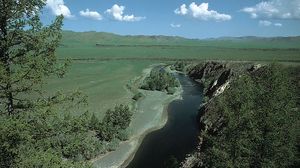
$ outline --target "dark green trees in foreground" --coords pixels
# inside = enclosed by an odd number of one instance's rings
[[[61,36],[62,16],[57,17],[55,21],[50,25],[46,27],[43,27],[39,17],[40,11],[46,3],[41,0],[33,0],[29,1],[21,0],[0,0],[0,7],[1,14],[0,21],[0,74],[0,92],[1,100],[0,107],[1,113],[7,113],[9,116],[35,107],[39,100],[33,100],[27,96],[23,95],[32,94],[41,94],[39,85],[43,84],[45,78],[51,75],[56,75],[60,76],[64,74],[65,67],[63,62],[60,66],[54,54],[56,47],[58,47]]]
[[[126,129],[130,122],[131,112],[127,106],[118,106],[113,110],[108,111],[103,121],[99,121],[95,116],[84,110],[85,98],[78,92],[70,93],[66,95],[59,92],[49,96],[41,90],[46,78],[55,75],[61,77],[65,72],[66,63],[57,61],[55,54],[56,47],[58,47],[61,36],[61,29],[63,17],[59,16],[51,25],[44,27],[40,21],[39,17],[40,11],[45,4],[45,0],[0,0],[0,75],[0,167],[8,168],[11,167],[25,168],[38,167],[57,167],[64,168],[77,167],[81,168],[90,166],[87,161],[93,158],[97,155],[113,149],[113,146],[118,145],[118,140],[122,140],[126,139]],[[113,144],[110,139],[102,136],[103,134],[108,135],[113,135]],[[83,112],[74,114],[74,110]]]
[[[299,136],[299,114],[299,110],[296,105],[296,99],[295,88],[284,69],[276,64],[271,66],[259,69],[251,75],[245,75],[231,84],[231,88],[225,92],[222,96],[218,98],[215,109],[218,113],[222,113],[223,117],[223,125],[219,131],[214,133],[211,132],[205,135],[207,143],[202,153],[204,157],[203,161],[205,167],[252,167],[256,168],[267,167],[291,167],[296,164],[299,154],[297,157],[296,141]]]

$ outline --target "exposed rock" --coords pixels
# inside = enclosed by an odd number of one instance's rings
[[[205,95],[209,97],[210,98],[214,96],[216,96],[223,92],[227,87],[228,85],[229,87],[229,81],[232,74],[231,75],[231,70],[229,69],[225,70],[224,70],[217,78],[206,90],[206,91]]]
[[[195,80],[200,80],[207,79],[211,77],[215,76],[225,69],[227,65],[216,62],[208,62],[205,64],[200,64],[191,69],[188,73],[188,74],[191,78]]]
[[[214,97],[218,96],[224,92],[229,86],[229,81],[228,81],[222,85],[215,91],[213,95]]]
[[[208,133],[212,135],[218,132],[224,125],[224,120],[223,116],[219,113],[220,109],[216,105],[215,98],[223,93],[227,88],[235,86],[230,86],[230,82],[235,78],[240,76],[244,73],[259,73],[261,66],[260,64],[252,66],[244,66],[240,64],[238,65],[229,65],[216,62],[207,62],[209,63],[197,65],[189,71],[188,75],[196,81],[201,83],[204,88],[204,95],[208,98],[204,104],[202,104],[199,110],[198,118],[200,131],[199,139],[199,143],[197,151],[189,155],[183,163],[182,161],[181,167],[186,168],[201,167],[201,153],[202,149],[206,147],[206,142],[203,135]]]
[[[201,64],[196,66],[189,71],[188,74],[191,78],[200,83],[204,86],[205,90],[204,89],[205,96],[207,96],[210,98],[223,92],[228,85],[229,83],[230,78],[232,75],[231,69],[227,68],[226,64],[224,64],[217,62],[209,62],[205,64]],[[220,87],[224,88],[220,90],[219,89]],[[223,86],[225,85],[226,87]]]
[[[247,69],[251,72],[255,71],[261,68],[263,66],[260,64],[255,64],[257,65],[253,65],[251,68]]]

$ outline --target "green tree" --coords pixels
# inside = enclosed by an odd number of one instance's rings
[[[0,167],[82,167],[89,166],[76,161],[73,156],[82,155],[84,159],[89,159],[97,154],[94,150],[98,150],[98,140],[95,135],[89,132],[88,127],[89,118],[87,113],[77,116],[65,114],[62,115],[57,112],[61,110],[66,113],[64,109],[55,109],[54,104],[64,103],[68,106],[73,106],[84,101],[78,91],[67,96],[59,92],[53,96],[49,97],[42,96],[42,91],[41,87],[44,83],[46,78],[52,75],[62,76],[65,71],[66,63],[59,64],[55,55],[55,49],[58,47],[61,36],[61,29],[63,16],[58,16],[53,23],[48,26],[43,26],[40,20],[40,10],[45,6],[45,0],[0,0],[0,9],[1,13],[0,20],[0,125]],[[80,134],[85,137],[79,137]],[[65,140],[69,137],[69,141]],[[70,147],[70,144],[75,145]]]
[[[171,74],[163,70],[159,69],[153,69],[150,74],[150,76],[145,79],[143,84],[141,87],[142,89],[149,90],[168,91],[168,89],[171,90],[175,87],[179,87],[179,81]],[[168,92],[171,94],[172,94],[172,92]]]
[[[44,81],[44,78],[54,74],[59,75],[63,75],[64,71],[64,64],[58,66],[56,57],[55,56],[55,49],[58,47],[61,36],[61,29],[63,16],[58,16],[51,25],[44,27],[39,19],[40,11],[45,5],[45,0],[0,0],[0,10],[1,12],[0,23],[0,94],[1,102],[0,107],[1,113],[5,113],[12,115],[25,110],[34,108],[35,101],[27,95],[38,94],[42,93],[39,87]]]
[[[299,116],[295,100],[294,88],[289,77],[283,67],[273,64],[257,71],[252,74],[241,77],[231,84],[231,88],[224,93],[218,100],[216,104],[217,108],[217,113],[221,113],[222,127],[215,133],[207,132],[204,137],[207,141],[208,147],[204,149],[204,167],[255,167],[259,168],[264,167],[290,167],[296,160],[296,138],[300,136],[297,131]]]
[[[89,123],[90,127],[89,125],[90,129],[95,130],[97,129],[97,126],[98,128],[100,123],[99,120],[95,115],[94,113],[93,113]]]
[[[124,137],[124,132],[123,132],[129,125],[131,121],[131,118],[133,114],[130,110],[128,106],[122,105],[117,105],[113,110],[109,109],[106,113],[101,124],[100,123],[100,128],[97,130],[99,138],[102,140],[109,141],[113,140],[114,138],[125,139],[120,137]]]
[[[215,135],[205,135],[212,147],[208,149],[205,153],[205,167],[250,167],[249,159],[251,154],[249,150],[251,144],[251,140],[248,135],[251,135],[252,126],[251,120],[249,120],[253,114],[255,90],[254,89],[254,84],[249,76],[243,76],[236,81],[232,83],[232,87],[226,91],[225,96],[218,98],[217,103],[217,113],[222,113],[223,123],[225,127]]]
[[[277,64],[273,64],[263,69],[255,75],[253,80],[256,82],[256,91],[257,95],[255,103],[255,111],[253,119],[255,126],[254,139],[252,139],[255,145],[253,145],[253,154],[252,167],[287,167],[296,160],[296,146],[297,130],[299,119],[299,112],[296,107],[296,101],[295,88],[286,70],[281,66]]]

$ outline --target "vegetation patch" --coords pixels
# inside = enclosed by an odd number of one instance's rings
[[[139,92],[135,94],[132,99],[136,101],[137,101],[143,97],[143,94],[140,92]]]
[[[171,73],[167,72],[163,69],[160,69],[154,68],[151,72],[149,76],[146,78],[145,78],[144,82],[141,87],[141,89],[148,90],[152,90],[152,91],[156,90],[161,91],[166,91],[170,94],[176,93],[175,92],[175,88],[180,86],[179,82]]]
[[[170,68],[172,69],[170,70],[175,70],[181,72],[185,72],[186,71],[186,67],[190,64],[188,62],[178,61],[176,62],[173,64],[172,64]]]
[[[299,127],[298,123],[299,119],[299,109],[296,104],[297,98],[295,87],[298,84],[292,81],[291,77],[283,67],[274,64],[263,67],[255,71],[244,74],[232,81],[231,87],[218,97],[216,97],[206,106],[201,119],[201,123],[206,125],[207,129],[201,131],[201,136],[204,140],[201,146],[199,166],[202,167],[297,167],[298,162],[297,157],[299,153],[297,151],[297,138],[299,138]]]

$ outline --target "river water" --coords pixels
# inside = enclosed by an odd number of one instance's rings
[[[175,160],[180,163],[184,159],[186,155],[192,152],[196,149],[198,141],[197,137],[199,132],[199,128],[197,120],[198,109],[202,101],[203,95],[202,96],[203,89],[201,86],[186,76],[181,74],[176,74],[176,76],[179,80],[182,86],[183,90],[182,96],[183,100],[176,100],[170,103],[168,107],[168,121],[165,126],[161,129],[157,130],[146,135],[142,142],[133,159],[127,167],[128,168],[162,168],[169,167],[171,162],[175,162]]]

